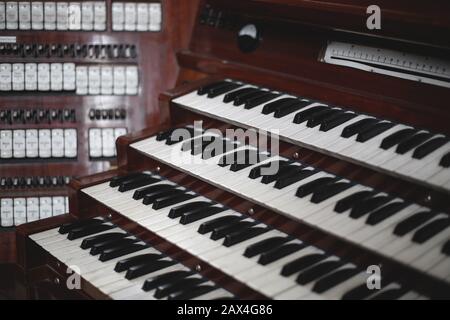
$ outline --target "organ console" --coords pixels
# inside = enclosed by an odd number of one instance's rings
[[[116,140],[118,169],[70,180],[69,213],[19,226],[17,232],[19,279],[28,298],[142,299],[146,300],[197,299],[329,299],[410,300],[446,299],[450,298],[450,164],[449,119],[449,55],[447,3],[439,0],[442,9],[414,1],[379,1],[381,29],[366,26],[368,1],[241,1],[201,0],[189,48],[176,53],[180,69],[176,87],[159,95],[161,125],[122,135]],[[73,274],[80,276],[80,285],[72,291],[66,287]],[[103,131],[88,132],[93,144],[103,142]],[[91,157],[111,152],[112,146],[106,142]]]

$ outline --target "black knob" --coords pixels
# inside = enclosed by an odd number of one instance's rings
[[[247,24],[241,28],[238,34],[238,46],[241,51],[245,53],[248,53],[253,51],[259,46],[260,40],[260,33],[256,25],[252,24]]]

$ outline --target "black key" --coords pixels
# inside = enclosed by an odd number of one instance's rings
[[[398,145],[396,150],[395,152],[399,154],[404,154],[410,151],[419,146],[433,136],[433,135],[434,134],[422,132],[424,133],[419,133],[405,140]]]
[[[369,298],[369,300],[395,300],[399,298],[407,292],[407,290],[403,288],[398,288],[400,289],[395,289],[385,290],[379,293],[374,296]]]
[[[399,236],[403,236],[429,221],[430,220],[438,214],[435,212],[430,211],[426,211],[424,212],[420,212],[413,215],[407,218],[398,224],[396,226],[393,232],[395,235]]]
[[[171,206],[175,204],[183,202],[194,198],[198,195],[190,194],[183,193],[178,195],[173,196],[169,196],[161,198],[158,198],[153,204],[152,208],[156,210],[157,210]]]
[[[307,127],[312,128],[313,128],[321,124],[327,119],[329,119],[333,117],[338,114],[342,114],[344,112],[340,109],[331,109],[324,112],[314,116],[308,120],[307,125]]]
[[[441,252],[446,255],[449,256],[450,256],[450,240],[448,241],[447,241],[443,247]]]
[[[160,299],[164,298],[173,293],[190,290],[190,288],[197,286],[207,281],[207,280],[203,278],[193,277],[194,278],[189,278],[180,280],[170,284],[159,286],[156,290],[154,296],[155,298]]]
[[[165,131],[159,132],[156,136],[156,140],[159,141],[167,140],[177,128],[172,128]]]
[[[375,125],[369,129],[359,133],[356,140],[357,141],[362,143],[368,141],[373,138],[390,129],[395,125],[394,123],[386,122],[380,122]]]
[[[181,216],[180,223],[180,224],[184,225],[198,221],[207,217],[210,217],[216,214],[224,211],[228,209],[221,207],[217,207],[213,206],[211,207],[199,209],[198,210],[185,213]]]
[[[180,293],[172,295],[169,295],[168,300],[190,300],[201,296],[217,289],[218,289],[218,287],[209,285],[200,285]]]
[[[212,229],[218,228],[222,226],[231,224],[243,219],[244,219],[244,216],[232,215],[228,215],[230,216],[224,216],[217,218],[213,219],[203,223],[199,226],[198,233],[203,234],[209,233],[210,232],[214,230]]]
[[[114,225],[102,224],[96,224],[89,226],[76,229],[72,229],[68,234],[67,239],[69,240],[73,240],[92,235],[115,228],[115,226]]]
[[[326,259],[328,255],[322,254],[311,254],[304,256],[296,259],[283,266],[281,273],[282,276],[288,277],[303,270],[312,266]]]
[[[354,219],[356,219],[360,218],[370,212],[386,204],[393,199],[392,198],[391,196],[376,196],[374,197],[362,200],[359,202],[352,208],[349,216]]]
[[[255,237],[271,230],[270,228],[266,227],[252,227],[254,228],[250,228],[239,231],[226,235],[223,244],[224,246],[229,247]]]
[[[220,95],[224,94],[228,92],[236,89],[242,86],[243,85],[239,84],[229,82],[219,87],[211,88],[208,92],[207,97],[210,98],[214,98]]]
[[[157,199],[164,198],[168,196],[173,196],[182,194],[186,194],[186,190],[175,189],[173,190],[169,190],[157,191],[153,193],[146,194],[143,199],[142,203],[145,205],[149,205],[154,203]]]
[[[342,114],[337,114],[330,118],[323,121],[321,125],[319,130],[323,132],[326,132],[335,128],[353,119],[358,115],[354,113],[344,113]]]
[[[189,141],[187,141],[182,144],[181,151],[184,152],[185,152],[200,148],[205,141],[203,140],[204,138],[204,136],[199,136],[201,137],[198,137]],[[207,143],[210,143],[210,141],[207,141]]]
[[[293,123],[299,124],[309,120],[310,119],[315,116],[317,116],[326,111],[330,110],[330,108],[326,106],[316,106],[300,112],[296,114]]]
[[[101,254],[104,251],[108,249],[113,248],[118,246],[130,244],[138,242],[139,240],[135,238],[126,238],[122,239],[118,239],[108,240],[97,244],[91,247],[90,254],[93,255]]]
[[[233,105],[235,106],[239,106],[244,104],[249,100],[259,97],[260,97],[268,93],[267,91],[257,90],[257,91],[246,93],[248,94],[242,94],[237,96],[234,100]]]
[[[262,176],[262,169],[278,166],[279,169],[284,166],[288,165],[292,163],[292,161],[273,161],[256,167],[251,170],[249,174],[249,178],[251,179],[255,179],[258,178]],[[278,162],[278,164],[276,163],[274,162]]]
[[[300,171],[305,167],[303,166],[291,165],[287,165],[285,166],[279,167],[279,168],[276,174],[270,175],[266,175],[261,179],[261,183],[265,184],[269,184],[277,180],[286,176],[294,175]]]
[[[360,191],[346,197],[338,201],[335,206],[334,211],[338,213],[342,213],[350,209],[359,202],[376,194],[372,191]]]
[[[170,136],[166,139],[166,145],[173,145],[179,143],[180,143],[185,140],[190,139],[196,136],[203,134],[203,132],[199,130],[194,130],[194,128],[192,127],[186,127],[182,128],[179,128],[180,130],[177,135],[174,135],[175,131],[172,132]]]
[[[277,189],[282,189],[288,186],[298,182],[309,177],[318,172],[317,170],[304,169],[294,174],[288,176],[284,176],[278,179],[275,184],[274,187]]]
[[[113,233],[105,233],[83,239],[83,240],[80,247],[83,249],[87,249],[99,243],[101,243],[107,241],[122,239],[128,235],[125,233],[115,232],[111,232]]]
[[[134,179],[125,181],[120,184],[118,190],[120,192],[125,192],[133,189],[140,188],[149,184],[152,184],[156,182],[154,178],[152,176],[148,175],[139,177]]]
[[[444,137],[439,137],[430,140],[420,146],[415,150],[413,154],[413,158],[418,159],[422,159],[446,144],[449,140],[448,138]]]
[[[258,261],[258,263],[262,265],[266,265],[285,257],[306,247],[307,246],[303,243],[288,243],[278,247],[277,247],[267,252],[262,253]]]
[[[217,87],[220,87],[229,83],[231,82],[223,81],[218,81],[220,82],[215,82],[201,87],[197,90],[197,94],[200,95],[204,95],[208,93],[209,91],[210,90]]]
[[[387,137],[383,139],[382,144],[381,142],[380,148],[387,150],[396,145],[397,145],[406,139],[407,139],[417,133],[417,130],[413,129],[403,129],[399,131],[398,131]]]
[[[342,297],[343,300],[361,300],[365,299],[370,296],[374,293],[374,290],[369,289],[366,282],[364,282],[364,283],[352,289],[345,293]]]
[[[441,166],[445,168],[449,168],[450,166],[450,152],[446,154],[441,160],[439,164]]]
[[[122,272],[132,267],[133,266],[139,265],[145,262],[153,262],[163,258],[165,257],[161,254],[154,254],[150,253],[150,254],[137,255],[127,259],[121,260],[116,264],[114,270],[117,272]]]
[[[267,115],[271,113],[280,108],[288,107],[291,105],[296,104],[301,100],[294,98],[283,98],[276,101],[266,104],[263,108],[262,113]]]
[[[380,121],[380,120],[373,118],[367,118],[356,122],[344,128],[341,134],[341,137],[345,138],[349,138],[359,133],[370,129]]]
[[[277,108],[274,113],[274,117],[277,118],[281,118],[290,114],[294,112],[296,112],[302,109],[311,104],[311,102],[309,101],[297,101],[299,102],[293,104],[287,105],[282,105]]]
[[[329,184],[315,191],[311,199],[311,202],[317,204],[322,202],[354,186],[354,184],[349,182],[336,182],[338,183]]]
[[[146,175],[146,174],[140,172],[136,172],[126,175],[122,176],[118,176],[111,179],[109,185],[111,187],[116,187],[120,185],[123,182],[127,180],[132,180],[139,177]]]
[[[238,231],[254,226],[258,224],[258,222],[244,221],[237,221],[239,222],[234,222],[230,224],[221,226],[213,229],[213,230],[210,237],[212,240],[218,240],[225,237],[225,236],[234,232]]]
[[[215,204],[213,202],[205,201],[194,201],[196,202],[192,202],[175,207],[171,209],[168,215],[168,217],[173,219],[176,218],[180,217],[182,214],[204,208],[207,208]]]
[[[61,234],[66,234],[68,233],[72,230],[90,226],[95,225],[101,224],[105,222],[103,219],[97,218],[92,218],[94,219],[89,219],[78,221],[71,223],[64,224],[59,228],[58,232]]]
[[[216,147],[217,144],[213,143],[209,144],[207,147],[206,146],[202,152],[202,159],[206,160],[224,153],[229,152],[236,149],[239,145],[239,142],[235,141],[223,140],[222,145],[221,147]]]
[[[141,199],[147,194],[153,193],[158,191],[169,190],[173,190],[177,187],[176,186],[167,184],[157,184],[159,185],[154,185],[142,188],[135,191],[133,195],[133,199],[137,200]]]
[[[129,244],[116,247],[112,248],[106,250],[100,255],[99,260],[103,262],[111,260],[125,255],[140,251],[141,250],[148,248],[146,245],[134,243],[130,245]]]
[[[252,162],[255,162],[252,164],[256,164],[260,161],[257,150],[251,150],[247,149],[245,150],[241,150],[233,152],[223,156],[219,161],[218,165],[222,167],[225,167],[229,165],[238,164],[244,164]]]
[[[154,261],[145,262],[139,265],[136,265],[129,268],[126,273],[125,276],[126,279],[131,280],[142,276],[168,267],[177,264],[177,262],[173,260],[152,260]]]
[[[337,271],[326,276],[318,280],[314,285],[312,290],[317,293],[323,293],[346,281],[350,279],[356,275],[361,272],[355,268],[346,268]]]
[[[154,190],[155,186],[149,186],[151,187],[146,187],[139,189],[135,191],[133,197],[134,199],[138,199],[142,198],[146,191],[151,189],[153,187]],[[161,182],[161,180],[157,178],[151,177],[145,180],[148,182],[146,185],[151,185],[158,182]],[[159,188],[163,188],[167,185],[157,185],[159,186],[155,188],[161,187]]]
[[[262,241],[253,244],[247,247],[244,253],[244,257],[250,258],[265,252],[272,250],[273,248],[281,246],[281,245],[294,239],[294,238],[289,236],[287,237],[274,237],[262,240]]]
[[[250,150],[247,152],[238,153],[238,158],[237,158],[235,163],[231,164],[230,169],[231,171],[236,172],[237,172],[244,169],[248,167],[256,164],[260,162],[262,158],[261,154],[254,150]]]
[[[324,186],[339,180],[341,178],[328,177],[324,177],[312,181],[303,185],[299,187],[296,193],[296,196],[301,198],[306,196],[314,192],[320,188]]]
[[[387,219],[391,217],[405,208],[410,204],[403,202],[393,202],[376,210],[369,214],[369,215],[367,219],[366,224],[371,225],[376,225]]]
[[[245,109],[251,109],[264,103],[274,99],[280,96],[281,95],[277,94],[268,92],[266,94],[250,99],[248,99],[245,103]]]
[[[450,227],[450,217],[445,217],[447,218],[443,218],[435,220],[422,227],[415,232],[412,239],[413,242],[421,244],[425,242],[444,230]]]
[[[155,289],[159,286],[173,282],[182,279],[186,278],[196,273],[192,272],[194,271],[178,270],[180,271],[175,271],[169,272],[150,278],[145,281],[143,286],[142,289],[147,292]]]
[[[330,273],[345,264],[341,261],[325,261],[306,270],[299,274],[295,281],[301,285],[305,285]]]
[[[243,95],[248,93],[257,92],[260,90],[256,88],[247,88],[240,89],[232,92],[225,95],[223,101],[224,103],[228,103],[235,100],[237,96]]]

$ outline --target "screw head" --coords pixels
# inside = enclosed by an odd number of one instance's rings
[[[199,264],[195,266],[195,270],[198,272],[200,272],[202,269],[200,265],[201,264]]]
[[[433,197],[429,194],[425,197],[425,201],[427,202],[431,202],[432,198]]]
[[[59,278],[55,278],[54,281],[55,284],[58,285],[61,283],[61,282]]]
[[[255,212],[253,208],[251,208],[248,210],[248,214],[250,215],[253,215]]]
[[[299,153],[297,152],[296,152],[293,154],[293,158],[296,159],[300,158],[299,157]]]
[[[107,216],[108,219],[112,219],[112,215],[110,212]]]
[[[156,172],[160,172],[161,171],[161,167],[157,166],[159,167],[156,167]]]

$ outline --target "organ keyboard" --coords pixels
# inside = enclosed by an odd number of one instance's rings
[[[427,12],[426,18],[439,20],[412,35],[416,23],[394,16],[386,16],[391,24],[377,33],[356,27],[365,24],[365,7],[355,1],[337,1],[334,10],[317,1],[243,1],[201,0],[200,10],[189,49],[180,51],[177,56],[181,68],[177,87],[160,95],[160,125],[119,137],[116,143],[119,169],[72,180],[68,214],[20,226],[18,230],[19,257],[27,287],[42,290],[42,282],[52,282],[51,293],[60,292],[71,297],[125,299],[387,299],[448,299],[450,295],[449,141],[447,124],[450,118],[444,102],[450,97],[448,88],[324,63],[319,59],[328,41],[345,40],[384,48],[401,47],[412,52],[445,56],[450,44],[429,35],[450,28],[435,12]],[[81,289],[69,292],[64,290],[68,267],[81,276]],[[344,15],[331,24],[316,16],[317,11],[328,15],[329,10]],[[411,16],[423,11],[414,6],[402,9]],[[397,7],[382,0],[381,7],[395,11]]]

